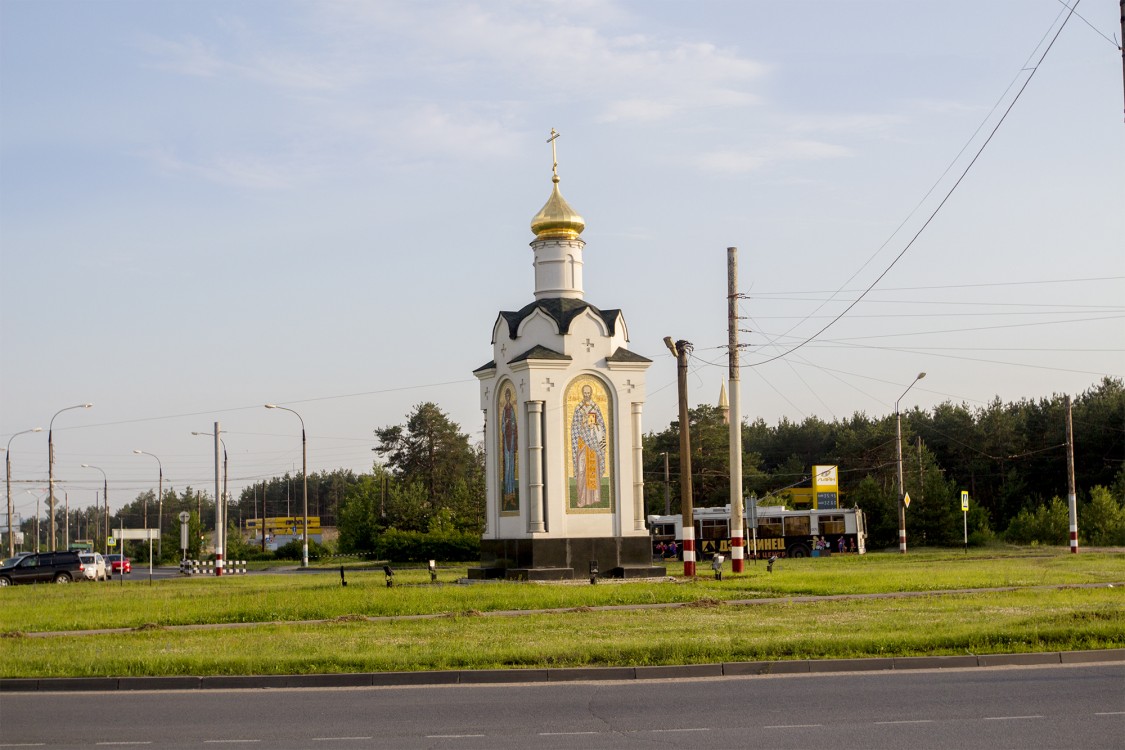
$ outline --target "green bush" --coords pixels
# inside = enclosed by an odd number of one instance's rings
[[[375,557],[398,562],[419,562],[432,559],[447,562],[475,561],[480,559],[480,538],[478,534],[452,530],[425,533],[416,531],[402,531],[395,529],[389,529],[376,538]]]
[[[279,546],[274,554],[277,559],[292,560],[301,560],[303,543],[301,539],[295,539],[283,545]],[[314,540],[309,540],[309,559],[314,560],[325,557],[329,554],[329,550],[323,545],[318,543]]]
[[[1084,543],[1094,546],[1118,546],[1125,545],[1125,510],[1107,488],[1096,485],[1091,491],[1090,502],[1082,505],[1078,512],[1078,526]]]
[[[1039,506],[1033,510],[1024,507],[1012,520],[1005,534],[1007,541],[1019,544],[1067,545],[1069,537],[1069,513],[1067,503],[1056,496],[1047,503]]]

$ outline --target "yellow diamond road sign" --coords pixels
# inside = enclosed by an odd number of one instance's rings
[[[910,504],[911,500],[911,499],[908,493],[905,493],[903,497],[903,502],[904,506],[908,508]]]

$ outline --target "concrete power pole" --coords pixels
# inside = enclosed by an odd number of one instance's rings
[[[1069,543],[1071,553],[1078,553],[1078,531],[1076,501],[1076,490],[1074,456],[1074,445],[1072,421],[1072,403],[1069,395],[1065,397],[1066,415],[1066,426],[1068,478]]]
[[[221,431],[220,424],[217,420],[214,424],[215,489],[216,507],[215,550],[215,573],[217,577],[223,575],[223,528],[224,520],[223,515],[222,488],[220,472],[220,463]]]
[[[696,571],[695,540],[693,513],[691,454],[687,387],[688,355],[693,348],[691,343],[684,340],[673,342],[671,337],[664,337],[664,343],[677,359],[677,375],[679,403],[680,457],[681,510],[682,518],[684,574],[689,577],[694,577]]]
[[[739,345],[737,304],[739,297],[737,281],[737,247],[728,247],[728,330],[729,366],[728,371],[730,411],[729,425],[730,431],[730,466],[731,547],[732,573],[743,573],[744,557],[743,489],[740,388]]]

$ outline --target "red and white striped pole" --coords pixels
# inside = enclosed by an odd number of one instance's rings
[[[1069,395],[1065,397],[1066,415],[1066,428],[1068,471],[1068,491],[1069,541],[1071,553],[1078,553],[1078,530],[1076,500],[1076,487],[1074,457],[1074,447],[1072,417],[1072,403]]]

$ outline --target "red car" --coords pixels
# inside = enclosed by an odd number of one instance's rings
[[[105,557],[107,563],[111,565],[111,569],[113,573],[120,573],[127,574],[131,573],[131,563],[130,559],[120,554],[110,554]]]

